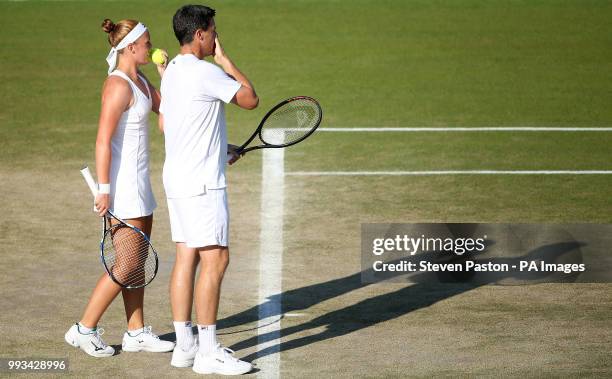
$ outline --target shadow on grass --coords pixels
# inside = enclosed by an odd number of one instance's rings
[[[286,337],[294,334],[325,327],[323,331],[316,334],[276,343],[243,358],[248,361],[344,335],[403,316],[413,311],[418,310],[485,285],[503,283],[509,280],[511,284],[532,284],[544,282],[575,282],[580,273],[556,273],[511,270],[507,272],[481,272],[476,276],[471,272],[441,273],[417,273],[410,276],[411,284],[398,290],[362,300],[356,303],[320,316],[301,324],[280,329],[280,337]],[[266,318],[276,317],[271,323],[280,322],[284,314],[309,308],[323,302],[369,285],[368,281],[381,279],[385,280],[406,275],[402,272],[389,273],[382,277],[370,268],[351,275],[287,291],[270,297],[263,303],[217,321],[218,335],[239,333],[244,331],[257,329],[266,325],[246,327],[258,323],[260,310],[266,309]],[[488,257],[484,255],[458,256],[434,252],[427,253],[388,262],[392,264],[401,261],[427,261],[433,263],[464,263],[469,260],[477,264],[505,264],[518,266],[520,261],[535,261],[573,263],[582,263],[581,246],[585,246],[583,242],[571,241],[540,245],[522,256],[504,257]],[[275,340],[279,337],[277,332],[271,332],[254,336],[229,347],[237,351]],[[159,336],[165,340],[175,340],[174,332]],[[486,244],[495,245],[495,241],[488,240]],[[243,330],[227,331],[242,326]]]
[[[546,281],[559,282],[574,282],[579,274],[570,274],[558,276],[551,280],[548,273],[530,273],[496,272],[485,276],[476,283],[469,277],[438,277],[439,281],[454,283],[438,283],[432,282],[430,273],[411,276],[413,284],[395,291],[360,301],[347,307],[330,312],[302,324],[281,329],[280,336],[284,337],[309,330],[325,327],[323,332],[278,343],[246,356],[243,360],[250,361],[280,352],[302,347],[314,343],[341,336],[396,318],[482,286],[495,283],[511,277],[518,279],[524,284]],[[283,292],[282,294],[270,297],[267,302],[234,315],[218,321],[219,330],[258,321],[258,309],[274,302],[282,304],[281,314],[273,315],[281,317],[286,313],[305,309],[327,300],[350,292],[368,285],[361,280],[362,276],[373,274],[370,269],[341,278],[331,280],[321,283]],[[562,242],[538,247],[521,257],[485,259],[469,258],[476,263],[488,262],[513,265],[522,260],[541,260],[553,263],[566,254],[573,254],[572,259],[582,261],[579,248],[585,244],[578,242]],[[255,346],[259,343],[275,340],[278,336],[275,331],[250,338],[229,347],[237,351]],[[459,260],[468,258],[452,257],[455,264]],[[418,260],[423,260],[422,254]]]

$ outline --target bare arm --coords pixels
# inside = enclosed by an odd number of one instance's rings
[[[159,108],[161,101],[161,95],[159,91],[143,74],[140,75],[144,78],[145,78],[147,86],[148,86],[152,101],[152,111],[159,115]]]
[[[251,110],[257,107],[259,99],[252,84],[249,80],[237,67],[225,53],[217,36],[215,39],[215,50],[214,59],[217,64],[221,66],[223,70],[241,84],[241,88],[237,92],[231,102],[242,108]]]
[[[138,71],[139,74],[145,79],[150,91],[152,99],[152,111],[159,115],[159,107],[161,100],[161,95],[159,91],[149,80],[142,72]],[[165,50],[161,50],[164,57],[164,64],[155,64],[158,72],[161,79],[166,69],[168,64],[168,55]]]
[[[146,83],[149,88],[151,94],[152,100],[152,111],[158,114],[158,126],[161,132],[164,133],[163,124],[163,115],[159,111],[161,100],[161,96],[160,91],[156,88],[154,86],[143,74],[141,74],[145,79],[147,83]],[[159,70],[160,65],[157,65]],[[164,73],[160,73],[161,76]],[[165,66],[164,69],[165,71]]]
[[[106,81],[102,93],[102,104],[96,142],[96,172],[99,184],[110,184],[110,179],[109,174],[111,158],[111,140],[117,126],[117,124],[122,114],[129,106],[132,96],[132,92],[128,83],[124,80],[118,77],[111,76]],[[105,213],[109,206],[109,194],[99,194],[96,198],[96,206],[101,216]]]

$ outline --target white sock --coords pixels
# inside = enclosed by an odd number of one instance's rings
[[[216,334],[216,325],[198,325],[199,341],[200,345],[199,348],[201,352],[205,353],[213,352],[216,348],[217,343]]]
[[[195,342],[195,340],[192,329],[192,325],[191,321],[174,321],[173,324],[174,325],[177,342],[177,346],[181,348],[182,350],[187,351],[192,347]]]
[[[97,328],[89,328],[85,326],[81,323],[79,321],[78,326],[78,331],[82,334],[89,334]]]
[[[143,332],[144,332],[144,327],[132,330],[127,329],[129,330],[127,331],[129,336],[134,337]]]

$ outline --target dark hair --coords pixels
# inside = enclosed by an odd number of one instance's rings
[[[212,20],[215,15],[215,10],[206,6],[200,5],[185,5],[178,10],[173,17],[173,29],[176,37],[181,46],[193,41],[194,34],[199,29],[209,30],[208,29]]]

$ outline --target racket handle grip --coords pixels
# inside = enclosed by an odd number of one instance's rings
[[[98,193],[98,191],[96,183],[92,176],[88,166],[84,166],[80,171],[86,182],[87,183],[90,190],[95,199]],[[99,212],[94,203],[93,208],[94,213],[95,212]]]
[[[94,197],[96,197],[98,193],[97,186],[95,181],[92,176],[88,166],[84,166],[80,171],[85,180],[88,185],[91,192]]]

